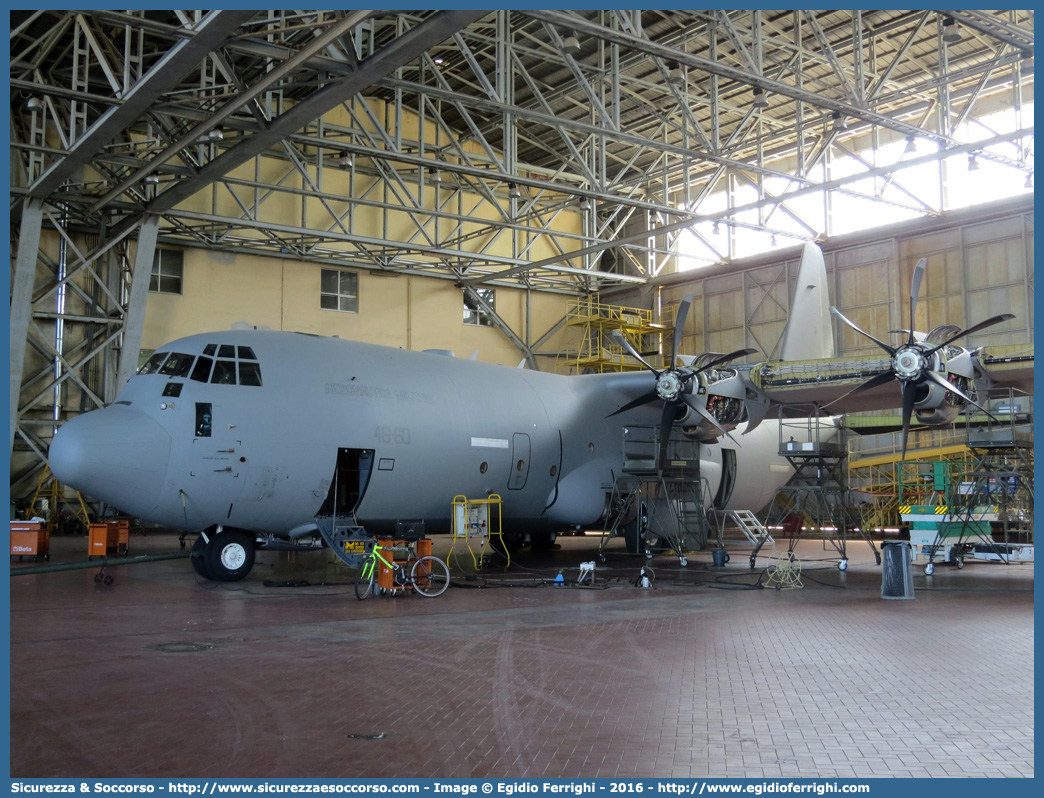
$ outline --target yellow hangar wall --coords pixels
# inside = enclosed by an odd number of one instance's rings
[[[358,276],[358,313],[320,309],[320,270],[338,267],[256,255],[184,249],[182,294],[149,293],[141,347],[151,351],[174,339],[202,332],[251,327],[326,335],[408,349],[447,349],[467,358],[478,349],[478,360],[514,366],[523,358],[519,349],[497,328],[464,324],[463,292],[449,281],[415,276],[376,276],[364,270],[353,270]],[[526,320],[531,320],[530,342],[539,338],[565,315],[571,300],[565,296],[533,293],[528,298],[525,291],[497,286],[495,296],[496,312],[523,341],[527,339]]]
[[[179,211],[207,213],[238,220],[248,206],[258,226],[242,225],[224,237],[226,243],[243,246],[243,253],[183,248],[182,294],[149,294],[141,348],[149,351],[183,335],[247,326],[328,335],[410,349],[450,349],[463,358],[478,350],[478,360],[516,366],[522,352],[497,328],[464,324],[463,292],[449,280],[419,276],[385,276],[348,263],[361,258],[358,239],[385,238],[423,241],[452,230],[464,257],[473,245],[477,262],[500,257],[509,266],[513,255],[510,237],[490,242],[489,224],[503,215],[487,196],[459,187],[451,191],[430,181],[390,186],[367,157],[357,156],[349,169],[337,165],[339,153],[297,143],[310,171],[307,180],[296,165],[271,152],[232,171],[220,191],[202,190],[178,206]],[[453,157],[445,132],[405,110],[372,98],[364,103],[357,98],[327,114],[321,122],[328,136],[341,131],[346,142],[358,141],[371,146],[390,135],[398,142],[424,142],[450,161]],[[535,341],[566,315],[569,297],[496,286],[495,311],[522,340]],[[328,264],[255,254],[250,249],[266,238],[264,222],[345,232],[324,241],[321,254],[331,258]],[[358,313],[320,309],[320,281],[322,268],[350,268],[358,277]],[[527,260],[536,261],[559,254],[557,247],[581,246],[578,238],[527,241]],[[582,213],[557,213],[549,228],[577,237],[582,231]],[[486,157],[478,142],[460,144],[471,156]],[[417,263],[439,258],[418,245]],[[425,211],[437,209],[453,214],[453,218],[426,217]],[[298,193],[310,187],[321,187],[322,199]],[[417,218],[425,219],[426,236],[417,236]],[[279,190],[259,192],[256,180]],[[553,192],[546,192],[546,202],[558,202]],[[346,262],[343,267],[336,261],[342,251]]]

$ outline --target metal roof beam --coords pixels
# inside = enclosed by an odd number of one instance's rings
[[[71,146],[67,155],[52,165],[29,189],[28,194],[33,197],[46,198],[147,110],[157,98],[174,87],[198,62],[233,35],[240,24],[254,15],[255,11],[245,10],[211,11],[200,23],[194,35],[178,42],[119,100],[119,104],[111,107]]]

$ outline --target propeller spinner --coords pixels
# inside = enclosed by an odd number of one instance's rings
[[[679,304],[676,316],[671,359],[667,368],[657,369],[645,360],[618,330],[612,331],[610,335],[623,349],[655,375],[656,379],[654,390],[628,403],[610,415],[615,415],[659,399],[663,404],[659,433],[658,469],[662,471],[666,464],[669,437],[680,405],[686,405],[725,435],[729,433],[692,393],[693,382],[699,373],[717,367],[734,359],[756,353],[756,349],[743,349],[726,354],[703,358],[696,368],[677,366],[678,352],[686,318],[694,296],[688,294]]]
[[[919,341],[914,332],[914,321],[919,292],[927,261],[924,257],[917,262],[912,275],[910,295],[909,328],[902,331],[908,333],[907,342],[895,348],[867,333],[846,317],[834,306],[830,306],[830,312],[855,331],[874,342],[891,357],[890,367],[830,403],[837,404],[846,397],[896,380],[900,381],[902,400],[902,459],[905,460],[910,424],[917,400],[918,389],[931,382],[954,394],[965,403],[990,414],[938,371],[936,354],[958,338],[1014,318],[1014,314],[999,314],[964,330],[951,325],[944,330],[937,328]],[[941,336],[943,340],[937,344],[931,339]]]

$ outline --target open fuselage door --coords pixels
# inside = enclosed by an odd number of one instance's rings
[[[338,557],[351,566],[356,567],[365,553],[364,544],[366,537],[363,528],[355,522],[355,512],[365,493],[372,472],[375,451],[370,449],[338,448],[336,464],[327,496],[314,520],[325,542]]]

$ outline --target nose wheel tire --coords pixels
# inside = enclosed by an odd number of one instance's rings
[[[206,541],[202,535],[197,537],[192,546],[190,556],[190,560],[193,568],[200,577],[206,580],[213,581],[213,578],[206,566],[205,557]]]
[[[216,535],[212,536],[204,551],[204,565],[214,581],[231,582],[243,579],[253,567],[255,553],[253,540],[246,534],[237,530],[226,530]]]

